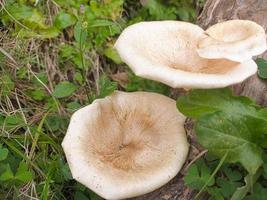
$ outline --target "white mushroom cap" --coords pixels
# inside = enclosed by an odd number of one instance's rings
[[[178,173],[186,159],[189,147],[184,128],[185,117],[176,109],[176,102],[172,99],[156,93],[140,92],[129,93],[121,92],[115,92],[114,94],[103,99],[95,100],[92,104],[81,109],[74,113],[72,117],[65,137],[62,144],[65,153],[74,179],[80,182],[104,198],[109,199],[121,199],[128,198],[144,194],[152,191],[160,187],[169,181]]]
[[[230,60],[241,62],[251,59],[253,56],[258,55],[262,53],[267,49],[266,40],[265,30],[261,26],[254,22],[247,20],[232,20],[218,23],[208,28],[205,32],[207,34],[206,37],[201,40],[198,45],[198,52],[201,57],[208,58],[226,58]]]
[[[252,59],[242,63],[235,62],[224,59],[208,59],[200,57],[196,51],[198,42],[202,39],[206,37],[203,30],[199,27],[190,23],[175,21],[160,21],[158,22],[143,22],[132,25],[124,30],[116,42],[115,47],[123,61],[139,76],[161,82],[175,88],[217,88],[224,87],[241,82],[253,74],[257,71],[257,66]]]

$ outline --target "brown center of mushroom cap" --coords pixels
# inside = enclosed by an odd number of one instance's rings
[[[155,170],[160,169],[161,166],[169,162],[167,157],[173,156],[173,152],[176,147],[169,145],[168,147],[168,143],[173,143],[173,138],[177,138],[177,128],[167,128],[177,122],[177,116],[171,115],[167,115],[159,111],[157,112],[154,105],[154,112],[151,110],[153,106],[150,104],[140,106],[137,101],[135,104],[125,102],[123,103],[118,103],[118,99],[112,99],[110,98],[98,103],[99,113],[88,124],[88,137],[84,138],[83,148],[88,158],[88,162],[91,162],[90,159],[100,161],[93,164],[100,170],[105,170],[108,168],[126,172],[134,171],[135,172],[146,173],[145,171],[152,168]],[[166,138],[165,134],[174,135]],[[175,103],[172,105],[175,110]]]
[[[151,148],[149,145],[156,146],[158,142],[157,132],[154,126],[156,122],[150,114],[136,108],[132,110],[128,108],[129,109],[124,110],[117,107],[106,105],[100,105],[102,111],[96,119],[95,126],[92,131],[94,132],[94,140],[87,141],[90,144],[89,149],[102,162],[108,164],[114,168],[127,171],[130,170],[136,170],[142,168],[142,164],[137,162],[138,158],[138,154]]]

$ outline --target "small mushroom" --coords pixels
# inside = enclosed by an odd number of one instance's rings
[[[116,42],[115,47],[124,62],[139,76],[164,83],[174,88],[219,88],[224,87],[241,82],[253,74],[257,71],[257,64],[251,59],[241,63],[224,58],[216,59],[208,59],[199,56],[197,50],[199,42],[204,41],[207,37],[203,29],[196,25],[190,23],[175,21],[159,21],[157,22],[142,22],[130,26],[124,30]]]
[[[261,26],[254,22],[247,20],[230,20],[224,22],[218,23],[210,27],[205,31],[206,35],[204,38],[199,41],[198,46],[197,52],[201,57],[213,59],[224,58],[238,62],[242,62],[250,59],[254,56],[263,53],[267,49],[266,40],[265,30]]]
[[[70,122],[67,133],[62,144],[65,153],[74,179],[80,182],[104,198],[109,199],[121,199],[128,198],[144,194],[152,191],[164,185],[178,173],[186,159],[189,147],[184,128],[185,117],[177,110],[175,100],[156,93],[140,92],[127,93],[118,91],[110,96],[103,99],[95,100],[92,104],[81,109],[74,113]]]

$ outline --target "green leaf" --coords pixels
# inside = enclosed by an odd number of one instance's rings
[[[235,191],[237,187],[235,183],[231,181],[227,180],[224,179],[219,177],[219,178],[216,179],[216,182],[217,184],[220,188],[221,193],[222,193],[225,198],[229,199],[229,198]]]
[[[72,15],[68,13],[61,11],[56,17],[54,24],[57,28],[61,30],[73,25],[76,23],[76,18]]]
[[[209,152],[219,157],[223,157],[224,154],[228,152],[228,155],[226,159],[227,162],[233,162],[231,163],[240,162],[246,169],[246,170],[252,174],[255,174],[258,168],[262,165],[263,161],[261,156],[262,152],[261,148],[255,143],[256,139],[255,132],[248,127],[246,123],[246,119],[240,118],[230,114],[221,112],[217,112],[213,114],[205,115],[198,120],[196,127],[197,136],[199,143],[209,150]]]
[[[258,173],[254,174],[256,175],[248,174],[245,178],[245,185],[241,187],[237,188],[237,189],[231,198],[231,200],[240,200],[244,198],[249,191],[251,191],[254,184],[259,177],[260,175],[259,171]]]
[[[267,180],[267,154],[265,154],[267,153],[263,154],[263,162],[264,160],[263,169],[263,175],[266,180]]]
[[[145,4],[145,8],[147,8],[150,14],[154,20],[175,20],[176,18],[176,14],[175,16],[176,9],[173,7],[167,7],[162,4],[156,0],[147,0],[149,1]]]
[[[229,113],[245,115],[257,115],[256,110],[253,106],[256,104],[253,101],[246,97],[237,96],[233,96],[231,91],[228,87],[223,89],[199,90],[194,90],[190,91],[188,95],[178,98],[177,102],[177,106],[180,111],[187,116],[192,117],[197,119],[202,115],[219,111],[229,112]]]
[[[54,91],[53,94],[56,98],[61,98],[71,96],[76,90],[77,88],[78,87],[73,84],[67,81],[64,81],[62,82],[57,85],[56,86]]]
[[[256,62],[258,66],[258,73],[259,77],[263,79],[267,79],[267,61],[265,59],[259,58],[256,60]]]
[[[9,164],[4,164],[3,166],[3,170],[4,172],[0,174],[0,181],[7,181],[13,179],[14,176]]]
[[[90,198],[89,198],[84,194],[80,191],[76,191],[74,194],[74,200],[90,200]]]
[[[0,161],[2,161],[6,159],[8,155],[8,151],[9,153],[8,149],[3,147],[1,143],[0,145]]]
[[[207,192],[208,192],[210,196],[211,194],[212,200],[224,200],[224,198],[221,193],[221,190],[219,188],[213,187],[209,187],[211,188],[207,188]]]
[[[78,102],[74,101],[72,102],[71,102],[67,104],[67,108],[71,111],[74,111],[79,109],[80,107],[81,109],[81,106]]]
[[[88,34],[86,29],[81,22],[77,22],[74,28],[74,36],[75,40],[78,44],[79,48],[83,49],[84,45],[85,45],[87,36]]]
[[[21,162],[20,163],[20,164],[15,175],[15,177],[16,179],[21,181],[25,183],[31,181],[33,177],[32,171],[31,173],[28,169],[28,168],[27,164],[23,161]]]
[[[106,75],[102,75],[99,80],[98,83],[100,88],[100,92],[97,98],[103,98],[109,95],[114,92],[117,88],[117,83],[115,82],[110,81],[108,77]]]
[[[180,111],[187,116],[192,117],[197,119],[205,115],[219,111],[225,113],[225,115],[230,116],[236,120],[235,124],[238,130],[247,131],[241,134],[244,136],[249,133],[250,141],[263,147],[267,147],[267,108],[261,108],[254,103],[253,101],[246,97],[239,96],[233,96],[230,89],[217,89],[215,90],[192,90],[189,94],[178,99],[177,106]],[[241,129],[240,125],[246,128]],[[213,125],[216,126],[216,124]]]
[[[9,95],[14,88],[15,86],[14,82],[12,81],[9,75],[5,74],[4,76],[3,74],[0,78],[1,78],[0,83],[0,95],[6,96],[4,95]]]
[[[115,49],[111,47],[107,48],[104,50],[104,55],[108,57],[110,59],[117,64],[122,64],[122,61]]]
[[[186,175],[184,178],[184,181],[186,185],[194,189],[200,190],[210,178],[212,172],[210,170],[206,165],[203,160],[199,160],[197,163],[190,166]],[[207,186],[212,186],[215,182],[214,176],[210,181]]]
[[[17,114],[13,114],[15,115],[6,116],[5,123],[8,125],[19,125],[23,123],[24,123],[24,121],[22,117],[23,116],[21,116]]]
[[[32,90],[28,92],[29,96],[33,98],[34,100],[41,101],[45,99],[47,95],[47,94],[44,90],[39,88],[39,89]]]
[[[266,200],[267,194],[267,188],[265,188],[258,183],[256,183],[255,186],[253,193],[253,194],[250,195],[245,198],[244,200]]]
[[[170,88],[167,86],[163,84],[150,80],[141,78],[131,73],[128,73],[128,82],[124,87],[127,92],[140,91],[144,91],[160,93],[166,95],[170,95]]]

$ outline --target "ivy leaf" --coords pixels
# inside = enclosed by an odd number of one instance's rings
[[[259,77],[263,79],[267,79],[267,60],[260,58],[259,57],[256,61],[256,62],[258,66],[258,73]]]
[[[262,165],[263,161],[261,156],[262,152],[261,148],[256,144],[257,138],[254,131],[249,128],[246,123],[246,119],[240,118],[233,115],[221,112],[216,112],[216,113],[205,115],[198,120],[196,127],[197,136],[199,143],[209,150],[209,152],[219,157],[223,157],[227,152],[228,154],[226,161],[233,163],[239,162],[243,165],[248,172],[252,174],[255,174],[258,168]],[[257,137],[260,138],[260,136]]]
[[[64,81],[62,82],[57,85],[56,86],[54,91],[53,94],[56,98],[61,98],[70,96],[76,91],[77,87],[77,86],[67,81]]]
[[[199,160],[196,164],[191,165],[188,170],[187,174],[184,178],[185,184],[194,189],[200,190],[203,186],[209,179],[209,176],[210,178],[212,172],[210,170],[206,165],[203,160]],[[212,186],[215,182],[214,176],[207,186]]]

